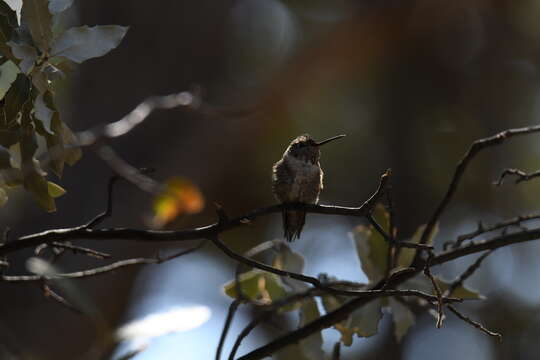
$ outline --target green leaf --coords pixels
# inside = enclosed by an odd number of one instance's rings
[[[0,66],[0,100],[3,99],[6,94],[17,77],[17,75],[19,72],[19,68],[13,62],[9,61]]]
[[[382,316],[383,299],[374,299],[355,311],[345,320],[334,325],[334,328],[341,333],[341,342],[346,346],[350,346],[353,341],[353,335],[355,334],[360,337],[369,337],[375,335],[378,330],[378,324]],[[328,313],[338,308],[350,299],[346,297],[335,296],[331,295],[326,295],[322,297],[323,306]]]
[[[66,58],[75,62],[80,63],[89,59],[102,56],[118,46],[129,28],[127,27],[111,25],[89,27],[85,26],[72,28],[66,31],[55,40],[52,46],[51,55],[58,56]]]
[[[478,291],[470,289],[463,285],[458,287],[452,292],[451,296],[464,299],[477,299],[481,300],[485,299],[485,296],[481,295]],[[440,288],[443,293],[449,288],[451,282],[442,279],[436,276],[435,279]]]
[[[56,209],[54,199],[50,196],[49,191],[48,183],[44,176],[39,173],[34,169],[31,169],[28,173],[24,175],[24,185],[25,189],[31,192],[34,198],[42,208],[49,212],[53,212],[57,210]]]
[[[49,181],[47,182],[48,188],[48,192],[51,197],[54,198],[60,197],[66,193],[66,190],[57,184]]]
[[[78,141],[76,136],[67,125],[63,122],[61,122],[60,126],[56,125],[53,120],[53,128],[61,134],[63,144],[65,146],[63,150],[65,161],[68,165],[72,166],[80,160],[82,156],[82,151],[78,145]],[[57,130],[55,129],[60,128]]]
[[[387,267],[388,243],[371,227],[367,227],[360,225],[353,230],[352,237],[356,246],[358,256],[360,260],[362,269],[368,278],[370,283],[375,283],[384,277]]]
[[[256,269],[255,269],[242,274],[239,276],[240,288],[242,289],[242,293],[250,300],[260,300],[269,303],[285,296],[286,295],[286,291],[282,283],[277,275]],[[223,285],[225,294],[233,298],[237,298],[235,279]]]
[[[273,266],[279,269],[297,273],[302,273],[304,266],[305,261],[303,256],[291,250],[287,244],[282,244],[279,252],[274,259],[272,263]],[[283,277],[281,281],[287,285],[294,291],[302,291],[307,289],[308,287],[304,282],[297,280]]]
[[[59,177],[63,176],[62,175],[65,162],[72,166],[82,157],[82,150],[77,146],[77,138],[65,123],[60,120],[60,116],[55,106],[51,91],[47,91],[43,94],[39,94],[36,98],[35,103],[36,112],[35,115],[36,119],[35,123],[37,132],[45,138],[51,160],[50,164],[52,171]]]
[[[49,11],[53,14],[57,14],[62,12],[66,10],[72,6],[73,2],[73,0],[49,0]]]
[[[324,360],[324,353],[322,349],[323,342],[322,333],[319,331],[298,342],[299,345],[307,359],[314,360]],[[320,313],[316,302],[313,298],[309,298],[304,300],[300,309],[300,322],[299,327],[306,325],[320,318]]]
[[[49,0],[24,0],[21,12],[21,23],[26,25],[30,31],[33,41],[41,51],[45,53],[49,51],[51,39],[52,39],[52,15],[49,11],[48,6]]]
[[[392,312],[394,325],[394,332],[396,339],[398,343],[402,340],[403,336],[408,332],[409,328],[415,324],[415,315],[410,311],[408,307],[393,298],[389,298],[389,304]]]
[[[349,319],[348,327],[352,328],[356,334],[360,337],[368,337],[372,336],[376,334],[378,329],[378,324],[382,316],[382,299],[376,299],[369,302],[362,307],[354,311],[351,315]]]
[[[33,69],[36,61],[38,57],[37,49],[30,45],[23,43],[16,43],[12,41],[7,43],[10,47],[14,56],[18,59],[21,60],[18,65],[21,70],[24,74],[29,74]]]
[[[431,282],[426,276],[422,275],[417,275],[411,279],[407,280],[398,287],[401,289],[415,289],[434,295],[436,295]],[[485,297],[476,291],[468,288],[462,285],[455,290],[450,296],[455,297],[466,299],[485,299]],[[447,290],[452,282],[442,279],[437,276],[433,276],[438,285],[440,289],[443,293]]]
[[[356,248],[358,257],[361,263],[362,269],[371,283],[375,283],[384,277],[388,264],[388,257],[389,245],[382,235],[371,226],[368,227],[361,225],[354,228],[352,235]],[[388,233],[389,223],[389,215],[381,204],[377,204],[372,215],[379,225]]]
[[[412,263],[418,249],[401,248],[398,258],[397,263],[398,267],[406,268],[410,266]],[[420,225],[409,242],[413,243],[418,244],[425,229],[426,225]],[[429,237],[428,238],[427,245],[432,245],[437,234],[439,230],[438,222],[434,227]]]
[[[23,106],[21,120],[22,127],[21,128],[20,145],[21,166],[24,188],[31,193],[38,204],[48,212],[52,212],[56,210],[54,199],[49,193],[49,187],[48,182],[45,178],[45,174],[39,167],[39,162],[33,158],[38,147],[34,128],[32,124],[31,112],[33,108],[31,101],[27,101]]]

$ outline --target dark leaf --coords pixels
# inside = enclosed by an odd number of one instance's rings
[[[6,169],[11,167],[10,158],[11,160],[11,155],[8,149],[2,146],[0,146],[0,169]]]
[[[71,167],[82,157],[82,151],[77,145],[77,141],[76,137],[66,124],[61,121],[59,113],[55,105],[52,93],[49,90],[44,93],[38,94],[35,99],[35,123],[37,132],[44,137],[46,141],[50,159],[50,165],[52,170],[58,177],[62,177],[64,163],[68,163]]]
[[[75,62],[80,63],[89,59],[102,56],[118,46],[128,30],[128,27],[113,25],[104,25],[91,27],[85,26],[68,29],[55,40],[52,46],[51,52],[52,56],[58,56],[66,58]]]
[[[18,26],[17,16],[15,11],[4,1],[2,1],[4,0],[0,1],[0,15],[1,15],[5,16],[11,28],[14,28]]]
[[[322,333],[319,331],[311,335],[300,341],[299,345],[307,359],[314,360],[324,360],[324,353],[322,349],[323,342]],[[304,300],[300,309],[300,322],[299,327],[304,326],[320,318],[320,314],[317,303],[314,299],[311,298]]]
[[[27,26],[32,36],[33,41],[42,52],[48,52],[52,37],[52,15],[49,11],[48,6],[48,0],[24,0],[21,12],[21,20],[23,24]]]
[[[52,119],[56,111],[51,109],[54,109],[52,102],[52,93],[48,92],[38,94],[34,102],[34,106],[35,110],[34,116],[43,124],[43,127],[48,134],[54,135],[54,131],[52,129]],[[47,97],[48,102],[49,106],[45,103],[44,96]]]
[[[11,60],[16,61],[16,59],[13,55],[11,49],[7,44],[12,38],[13,33],[13,29],[10,25],[6,16],[0,14],[0,51],[3,57]]]
[[[10,47],[14,56],[21,61],[19,63],[19,67],[24,74],[29,74],[33,68],[36,61],[38,57],[37,49],[30,45],[23,43],[16,43],[11,41],[7,43]]]
[[[33,107],[31,101],[27,101],[23,106],[21,120],[22,127],[21,130],[20,144],[21,168],[24,188],[31,193],[40,206],[44,208],[47,212],[52,212],[56,210],[54,199],[50,194],[48,182],[45,178],[45,173],[40,169],[39,164],[33,157],[38,147],[34,128],[32,124],[32,119],[31,112]]]
[[[382,316],[382,311],[383,301],[380,299],[375,299],[356,310],[345,320],[333,326],[341,333],[341,341],[344,345],[349,346],[352,344],[354,334],[360,337],[369,337],[375,335],[378,330],[378,324]],[[347,297],[343,297],[330,295],[325,295],[323,298],[323,306],[327,312],[333,311],[349,300]]]
[[[30,95],[30,81],[26,75],[19,73],[16,78],[6,96],[5,105],[5,111],[6,121],[8,125],[13,124],[16,120],[17,116],[28,99]]]
[[[408,307],[393,298],[389,298],[389,303],[392,313],[394,325],[394,332],[396,339],[398,343],[402,340],[403,336],[408,332],[409,328],[415,324],[415,318],[414,314],[410,311]]]
[[[30,77],[35,88],[41,93],[46,93],[44,92],[50,91],[50,84],[45,73],[38,68],[34,67],[30,74]]]

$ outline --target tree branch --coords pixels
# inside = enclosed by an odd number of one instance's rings
[[[21,237],[0,246],[0,256],[26,248],[34,247],[44,243],[48,244],[55,241],[78,240],[122,240],[145,241],[183,241],[199,239],[209,239],[225,231],[244,226],[246,222],[250,222],[260,217],[275,213],[280,213],[285,209],[302,209],[310,213],[333,215],[341,215],[357,217],[362,217],[368,215],[375,204],[382,196],[389,176],[385,173],[381,177],[378,188],[374,194],[359,207],[347,207],[307,204],[279,204],[261,208],[254,210],[242,216],[232,219],[197,228],[176,231],[158,230],[142,230],[121,228],[109,229],[88,229],[87,224],[71,228],[49,230]]]
[[[47,280],[53,280],[83,278],[95,276],[110,272],[125,267],[146,264],[159,264],[193,252],[201,248],[206,244],[204,240],[197,244],[196,246],[172,255],[164,257],[158,256],[151,258],[137,258],[122,260],[103,266],[91,269],[76,272],[51,274],[50,276],[36,275],[9,276],[5,275],[0,275],[0,281],[11,282],[15,283],[40,281]]]
[[[477,230],[469,233],[458,236],[455,242],[445,242],[444,246],[444,250],[446,250],[450,247],[457,248],[461,246],[463,242],[474,238],[483,234],[501,229],[505,229],[511,226],[520,226],[521,223],[524,222],[537,219],[540,219],[540,213],[533,213],[535,214],[524,215],[503,221],[487,227],[482,224],[483,223],[479,221]]]
[[[490,336],[498,338],[499,341],[502,341],[502,335],[499,333],[493,332],[484,327],[483,325],[471,319],[464,315],[460,312],[454,307],[450,305],[447,308],[459,318],[469,324]]]
[[[509,129],[487,138],[481,139],[474,141],[468,150],[458,164],[446,193],[429,220],[425,228],[420,241],[421,244],[426,244],[430,234],[432,233],[433,228],[438,221],[450,202],[459,185],[461,179],[472,159],[482,150],[489,147],[502,144],[508,139],[512,137],[539,132],[540,130],[540,125],[521,128]]]
[[[511,175],[516,176],[515,184],[518,184],[525,181],[528,181],[535,178],[540,177],[540,170],[530,173],[526,173],[518,169],[512,168],[508,168],[503,171],[498,180],[493,183],[493,184],[497,186],[501,186],[503,183],[505,177]]]

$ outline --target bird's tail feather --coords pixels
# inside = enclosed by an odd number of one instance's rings
[[[290,242],[300,237],[301,232],[305,223],[306,212],[301,210],[283,210],[282,214],[283,218],[284,234],[285,238]]]

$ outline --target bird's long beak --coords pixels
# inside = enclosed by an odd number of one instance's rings
[[[316,142],[316,146],[320,146],[330,142],[334,140],[336,140],[344,137],[347,135],[338,135],[325,140],[321,141],[317,143]]]

